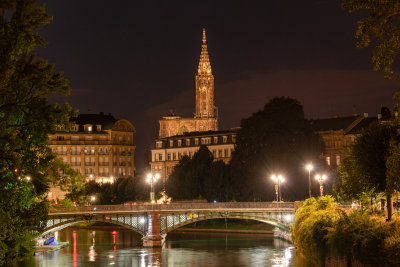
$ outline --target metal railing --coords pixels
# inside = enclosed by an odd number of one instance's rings
[[[49,215],[56,214],[86,213],[93,213],[116,212],[122,212],[139,211],[143,212],[150,211],[195,211],[206,210],[213,211],[222,210],[251,211],[257,210],[258,211],[278,211],[295,212],[294,202],[284,202],[280,203],[266,202],[220,202],[218,203],[182,203],[160,204],[150,204],[128,205],[99,205],[91,206],[69,207],[61,207],[55,208],[53,207],[49,209]]]

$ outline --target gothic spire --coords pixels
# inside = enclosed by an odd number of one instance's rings
[[[206,35],[205,28],[203,28],[202,47],[198,69],[198,75],[211,75],[211,67],[208,53],[207,48],[206,39]]]

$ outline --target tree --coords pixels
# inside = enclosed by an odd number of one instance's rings
[[[198,151],[194,154],[192,159],[185,155],[174,168],[166,183],[166,189],[167,195],[175,200],[184,200],[201,198],[205,198],[209,201],[228,201],[232,199],[231,188],[231,184],[229,178],[229,170],[225,163],[221,161],[214,162],[212,154],[206,146],[201,146]]]
[[[376,122],[370,124],[367,128],[363,130],[361,134],[351,148],[349,157],[345,159],[343,164],[340,168],[340,176],[341,182],[337,187],[339,192],[346,198],[356,197],[360,197],[363,193],[376,194],[383,192],[386,196],[387,200],[388,220],[390,220],[392,215],[392,196],[395,190],[400,190],[399,162],[398,143],[399,139],[395,129],[389,124],[383,124]],[[392,144],[396,141],[396,145]]]
[[[68,127],[72,110],[68,104],[60,106],[56,104],[50,104],[47,99],[48,95],[54,93],[68,94],[70,89],[67,80],[59,73],[54,73],[54,66],[42,59],[37,59],[33,52],[36,47],[45,45],[45,41],[38,33],[39,29],[49,23],[53,18],[46,13],[44,6],[38,7],[35,0],[7,0],[0,2],[0,178],[0,265],[7,264],[15,258],[32,253],[34,246],[32,239],[33,235],[45,227],[48,204],[46,198],[46,193],[49,187],[49,177],[47,172],[55,157],[47,146],[48,135],[55,132],[57,125],[64,124]]]
[[[305,118],[302,106],[297,100],[285,97],[277,97],[269,101],[262,110],[255,113],[247,119],[243,119],[238,134],[236,147],[230,163],[231,175],[235,193],[234,198],[241,201],[270,201],[274,199],[274,186],[269,177],[273,174],[281,174],[287,178],[282,188],[282,195],[285,200],[299,200],[307,197],[308,180],[304,168],[305,163],[314,161],[314,165],[318,165],[323,146],[321,138],[312,131],[310,124]]]
[[[368,15],[358,21],[358,26],[355,35],[357,39],[357,47],[362,48],[373,46],[372,55],[372,61],[374,64],[374,70],[377,71],[383,69],[385,78],[390,79],[392,78],[394,73],[393,66],[396,62],[400,48],[400,42],[399,38],[400,30],[399,26],[400,18],[400,1],[398,0],[383,1],[379,0],[371,0],[367,1],[363,0],[342,0],[342,7],[350,13],[362,10],[366,10]]]

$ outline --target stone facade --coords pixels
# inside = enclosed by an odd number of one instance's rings
[[[159,122],[160,126],[159,133],[159,138],[163,138],[186,133],[186,132],[203,131],[218,131],[218,121],[215,110],[214,99],[214,77],[212,74],[211,66],[207,49],[205,30],[203,29],[202,51],[201,52],[197,73],[195,78],[196,82],[196,95],[195,114],[194,118],[182,118],[179,116],[172,115],[163,117]]]
[[[90,180],[94,180],[98,182],[111,182],[120,177],[133,177],[135,173],[134,154],[135,150],[134,139],[135,128],[128,120],[117,120],[111,115],[101,114],[81,114],[73,120],[75,124],[70,131],[65,131],[62,126],[59,126],[56,133],[49,136],[49,144],[52,151],[58,155],[66,163],[70,164],[73,169],[78,172],[85,175]]]
[[[353,144],[363,128],[367,127],[370,123],[377,120],[377,118],[370,118],[366,112],[362,115],[358,115],[342,117],[337,117],[325,119],[319,119],[310,121],[312,127],[315,132],[320,135],[323,140],[325,146],[323,154],[321,155],[325,160],[328,166],[337,167],[346,156],[347,149]]]
[[[151,166],[151,171],[154,173],[159,173],[165,182],[167,178],[168,178],[172,171],[174,166],[178,164],[181,158],[186,155],[192,157],[196,151],[197,152],[201,145],[206,145],[212,154],[213,154],[214,160],[221,160],[227,163],[230,161],[235,145],[236,141],[237,130],[233,129],[234,130],[222,131],[196,132],[187,133],[182,135],[178,135],[170,137],[160,138],[156,140],[155,147],[151,152],[152,153]]]

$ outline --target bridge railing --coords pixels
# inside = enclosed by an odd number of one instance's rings
[[[198,210],[236,210],[271,210],[294,211],[294,202],[288,202],[276,203],[270,202],[220,202],[216,203],[181,203],[159,204],[149,204],[127,205],[97,205],[89,206],[67,207],[53,207],[49,209],[49,214],[75,213],[112,212],[133,212],[131,211],[140,212],[163,211],[180,211],[189,210],[193,211]]]

